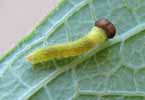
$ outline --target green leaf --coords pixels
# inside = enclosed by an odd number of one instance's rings
[[[141,0],[63,0],[56,9],[51,12],[31,33],[31,34],[18,43],[16,47],[11,50],[6,54],[0,58],[0,100],[27,100],[25,99],[34,100],[144,100],[145,98],[145,29],[145,1]],[[43,47],[47,45],[51,45],[70,41],[75,40],[83,36],[91,29],[94,24],[95,20],[100,18],[106,18],[110,20],[116,26],[117,30],[117,34],[115,38],[106,42],[106,43],[99,47],[93,49],[87,53],[78,57],[67,59],[63,59],[59,61],[53,61],[48,63],[44,63],[34,66],[27,62],[25,56],[37,48]]]

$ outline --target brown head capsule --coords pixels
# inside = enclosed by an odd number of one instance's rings
[[[113,38],[115,35],[116,31],[115,27],[109,20],[105,19],[101,19],[95,22],[95,26],[102,28],[104,31],[105,29],[106,34],[108,38]]]

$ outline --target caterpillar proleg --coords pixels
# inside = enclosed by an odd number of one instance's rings
[[[101,19],[97,21],[96,20],[95,25],[88,34],[81,38],[77,40],[71,42],[60,44],[58,44],[42,48],[40,48],[36,50],[30,54],[26,57],[29,62],[33,64],[35,64],[43,62],[54,59],[66,58],[67,57],[77,56],[81,54],[86,52],[97,45],[99,45],[105,41],[109,38],[111,38],[115,36],[116,30],[114,26],[111,22],[106,19]]]

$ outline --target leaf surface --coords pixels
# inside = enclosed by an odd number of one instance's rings
[[[67,100],[145,100],[145,29],[145,1],[141,0],[63,0],[56,9],[51,12],[31,33],[31,34],[21,41],[15,48],[5,55],[0,59],[0,100]],[[94,48],[87,53],[78,57],[63,59],[59,61],[55,60],[51,62],[39,64],[35,66],[32,65],[26,61],[25,56],[34,50],[38,48],[47,46],[59,43],[62,43],[75,40],[85,35],[93,26],[95,21],[101,18],[107,18],[116,26],[117,30],[117,34],[115,38],[106,42],[102,46]]]

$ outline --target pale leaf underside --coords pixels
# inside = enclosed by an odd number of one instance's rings
[[[0,81],[0,100],[27,100],[25,99],[34,100],[144,100],[145,98],[145,29],[145,1],[141,0],[64,0],[53,12],[32,32],[32,36],[25,40],[21,44],[16,47],[14,51],[4,58],[0,63],[0,72],[1,76]],[[56,60],[46,63],[39,64],[34,66],[26,61],[25,56],[37,48],[44,47],[50,45],[71,41],[79,38],[83,36],[91,29],[94,24],[95,20],[99,19],[101,18],[106,18],[110,20],[116,26],[117,30],[117,34],[115,38],[106,42],[102,46],[94,48],[87,53],[78,57],[68,58],[69,59]]]

